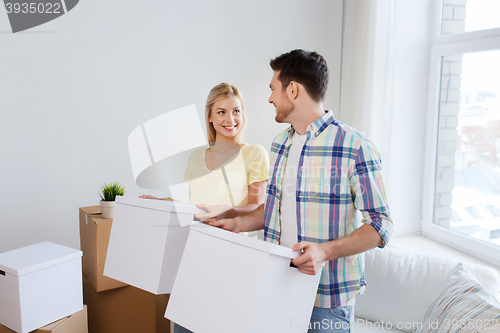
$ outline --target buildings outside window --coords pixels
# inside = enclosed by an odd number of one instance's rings
[[[439,9],[439,20],[430,50],[431,66],[429,89],[427,141],[428,154],[426,164],[425,180],[429,183],[424,190],[424,217],[422,228],[424,234],[499,265],[500,262],[500,17],[494,14],[500,12],[500,2],[493,0],[444,0]]]

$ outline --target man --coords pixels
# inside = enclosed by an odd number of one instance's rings
[[[268,101],[276,107],[276,122],[292,124],[289,128],[278,135],[271,146],[271,163],[265,204],[248,214],[229,219],[220,217],[208,221],[212,225],[236,232],[264,229],[265,240],[303,251],[302,255],[292,261],[302,273],[314,275],[325,262],[311,319],[309,332],[350,332],[356,293],[363,294],[365,284],[363,256],[357,255],[375,247],[385,247],[393,230],[381,177],[381,163],[378,151],[362,133],[336,120],[331,111],[324,111],[323,103],[328,83],[328,70],[326,62],[318,53],[301,50],[293,50],[272,60],[270,64],[274,72],[270,85],[272,92]],[[360,224],[356,218],[356,210],[361,211],[363,216]],[[207,218],[218,214],[214,212],[200,217]],[[211,211],[211,207],[199,206]]]

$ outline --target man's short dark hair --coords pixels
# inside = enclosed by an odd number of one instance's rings
[[[322,56],[315,52],[306,51],[301,49],[297,49],[281,55],[270,61],[270,66],[275,71],[280,71],[278,78],[282,84],[283,90],[293,81],[297,82],[304,86],[311,98],[317,102],[320,102],[324,100],[326,92],[328,86],[329,74],[326,60]]]

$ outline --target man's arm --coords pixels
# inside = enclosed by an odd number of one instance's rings
[[[207,220],[203,220],[203,216],[209,214],[199,215],[194,215],[197,217],[208,223],[209,225],[217,227],[238,233],[243,232],[260,230],[264,228],[264,204],[260,204],[256,209],[236,217],[227,219],[217,219],[217,217],[214,217]],[[197,205],[199,208],[204,209],[210,212],[210,206],[201,205]]]
[[[297,258],[293,262],[301,272],[314,275],[323,262],[364,252],[376,247],[382,247],[386,245],[393,230],[393,224],[390,217],[381,172],[380,154],[369,140],[363,140],[360,145],[356,159],[354,170],[350,179],[351,183],[351,192],[354,198],[353,206],[364,214],[362,220],[363,225],[345,237],[319,244],[304,242],[298,243],[294,246],[294,250],[304,250],[304,254]]]
[[[292,260],[292,263],[303,273],[311,275],[315,275],[323,262],[352,255],[358,254],[369,250],[378,246],[382,246],[383,242],[382,238],[376,230],[370,225],[364,224],[352,233],[345,237],[335,240],[319,244],[307,242],[298,242],[293,248],[294,251],[304,250],[304,254]]]
[[[261,181],[259,182],[254,182],[248,186],[248,197],[247,204],[243,206],[217,205],[210,205],[198,204],[195,206],[208,212],[204,214],[197,214],[195,217],[207,223],[217,219],[231,219],[237,216],[243,215],[257,209],[265,200],[265,189],[268,181]]]

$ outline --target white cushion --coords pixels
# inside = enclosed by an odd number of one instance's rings
[[[364,297],[356,297],[355,316],[374,321],[388,323],[394,327],[409,333],[418,324],[435,294],[453,269],[457,265],[458,261],[446,259],[425,255],[412,254],[390,247],[382,249],[377,248],[367,252],[365,256],[365,270],[367,285]],[[491,268],[472,264],[468,266],[471,273],[480,281],[483,286],[494,294],[497,294],[500,287],[500,277],[497,271]]]
[[[491,293],[482,286],[479,282],[468,270],[464,264],[459,264],[450,274],[444,282],[434,297],[423,317],[422,325],[413,332],[416,333],[438,333],[442,332],[451,333],[475,333],[479,330],[487,328],[500,323],[500,304]]]
[[[500,324],[498,324],[490,328],[484,329],[478,332],[479,333],[500,333]]]

